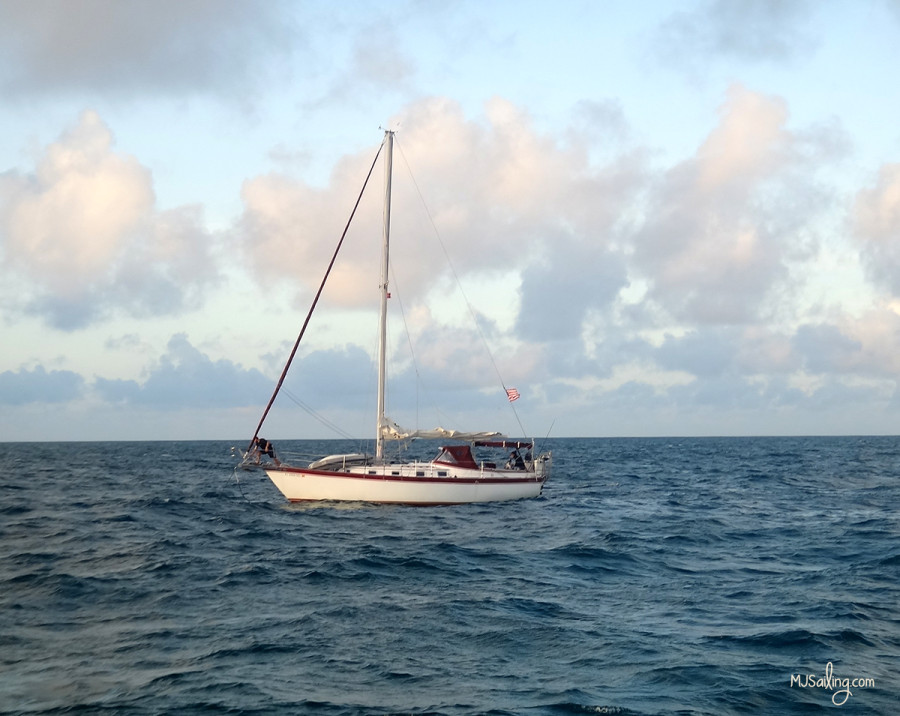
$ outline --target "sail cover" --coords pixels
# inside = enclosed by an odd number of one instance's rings
[[[498,432],[468,432],[438,427],[431,430],[408,430],[401,427],[389,418],[385,417],[381,426],[382,439],[388,440],[431,439],[450,439],[464,441],[473,441],[488,440],[504,436]]]

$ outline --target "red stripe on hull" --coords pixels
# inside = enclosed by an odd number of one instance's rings
[[[545,478],[535,476],[524,478],[487,477],[471,478],[385,475],[381,474],[366,474],[350,472],[342,472],[322,471],[298,468],[282,467],[277,468],[267,467],[267,471],[311,475],[341,479],[361,479],[392,482],[411,482],[459,484],[514,484],[543,483]]]

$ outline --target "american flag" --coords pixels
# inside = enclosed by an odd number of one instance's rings
[[[507,388],[506,393],[508,397],[509,402],[513,402],[518,399],[519,399],[520,395],[519,391],[515,388]]]

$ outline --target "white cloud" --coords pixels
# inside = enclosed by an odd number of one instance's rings
[[[808,261],[816,249],[813,228],[824,210],[815,185],[815,171],[808,166],[809,138],[804,136],[802,152],[793,133],[786,128],[787,112],[783,101],[733,85],[721,112],[721,121],[691,158],[667,170],[658,184],[651,189],[643,211],[646,219],[635,235],[634,265],[649,282],[649,296],[663,312],[680,321],[719,324],[749,323],[757,320],[771,291],[788,277],[787,262],[802,252]],[[794,169],[802,164],[807,172],[802,176]]]
[[[853,215],[854,231],[861,244],[863,260],[870,276],[878,283],[889,289],[894,296],[900,296],[900,164],[884,164],[880,169],[877,182],[874,187],[863,189],[857,194]]]
[[[44,280],[65,298],[72,298],[87,277],[106,270],[118,251],[122,237],[136,230],[153,203],[150,173],[132,157],[118,156],[110,152],[112,137],[96,113],[86,112],[76,127],[48,148],[34,175],[28,176],[9,174],[4,176],[5,221],[6,235],[5,248],[8,259],[31,273],[31,279]]]
[[[392,214],[392,265],[407,300],[420,298],[448,275],[448,267],[431,226],[432,220],[459,276],[489,276],[498,272],[524,272],[523,299],[526,308],[518,329],[546,341],[564,329],[558,321],[548,333],[545,317],[568,302],[565,335],[577,335],[586,309],[608,303],[625,281],[622,260],[613,247],[616,223],[642,178],[639,161],[616,161],[607,166],[592,167],[585,144],[567,147],[535,130],[526,112],[499,98],[488,103],[483,121],[467,120],[458,104],[447,100],[431,99],[414,103],[400,115],[394,162],[394,202]],[[309,294],[319,281],[375,153],[347,157],[334,169],[329,186],[321,190],[277,174],[247,180],[243,190],[245,210],[241,223],[241,239],[261,282],[284,278],[301,281]],[[375,173],[368,202],[361,205],[340,264],[330,281],[332,297],[350,307],[373,301],[377,278],[378,233],[381,220],[381,173]],[[566,284],[578,293],[578,300],[557,289]],[[580,271],[577,282],[564,275],[573,266]],[[428,212],[423,207],[416,190],[421,190]],[[415,185],[411,184],[407,166],[414,173]]]
[[[64,329],[79,328],[118,309],[134,315],[155,315],[175,312],[197,302],[201,288],[215,277],[216,271],[210,252],[211,237],[202,225],[202,213],[198,207],[184,207],[163,211],[156,210],[151,173],[134,157],[114,152],[112,133],[95,112],[84,112],[78,124],[47,148],[33,173],[8,172],[0,176],[0,233],[5,275],[28,279],[25,295],[5,295],[5,303],[45,317],[51,324]]]

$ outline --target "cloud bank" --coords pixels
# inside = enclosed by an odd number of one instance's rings
[[[49,327],[89,356],[76,371],[64,357],[41,366],[37,347],[17,352],[0,375],[0,401],[40,417],[72,405],[101,405],[114,415],[190,416],[190,423],[235,414],[248,426],[273,386],[271,373],[320,279],[375,153],[377,143],[337,158],[331,143],[358,133],[338,124],[360,110],[399,131],[395,156],[392,289],[411,329],[417,363],[400,358],[396,369],[416,387],[391,394],[397,411],[418,414],[420,385],[451,406],[492,418],[503,399],[490,358],[475,350],[485,334],[505,378],[522,391],[522,403],[546,420],[564,415],[563,433],[715,432],[791,431],[831,412],[842,426],[896,424],[900,367],[900,171],[895,156],[846,174],[857,150],[841,120],[830,116],[781,75],[812,64],[821,46],[820,22],[845,20],[847,14],[810,2],[704,0],[654,14],[615,5],[615,33],[635,51],[664,63],[694,105],[674,122],[648,116],[672,89],[637,69],[589,47],[569,48],[531,17],[482,5],[361,7],[197,0],[176,3],[37,0],[8,6],[0,32],[0,88],[12,107],[64,110],[73,124],[24,166],[4,167],[0,179],[0,307],[5,327]],[[302,401],[333,413],[366,396],[372,381],[371,342],[358,327],[376,299],[382,177],[377,169],[315,320],[325,339],[302,350],[287,388]],[[197,122],[173,139],[179,150],[209,150],[192,132],[215,124],[215,147],[240,136],[224,161],[238,168],[227,178],[191,172],[140,134],[160,131],[141,115],[154,114]],[[210,231],[204,211],[208,184],[219,180],[218,194],[241,197],[231,230]],[[475,297],[476,331],[466,310],[449,309],[455,274]],[[116,371],[103,362],[116,352],[107,332],[140,336],[141,350],[118,351]],[[114,130],[128,131],[130,154],[117,149]],[[249,110],[222,121],[222,102]],[[181,192],[176,206],[162,206],[156,197]],[[407,339],[394,337],[392,353]]]
[[[54,0],[5,3],[0,31],[0,88],[6,98],[21,99],[63,93],[102,93],[127,97],[150,92],[176,96],[201,92],[225,93],[251,91],[262,71],[260,56],[285,56],[302,41],[283,3],[276,0],[132,0],[123,4],[101,0],[80,0],[76,3]]]
[[[814,411],[841,394],[857,406],[874,399],[885,410],[895,387],[896,312],[883,306],[864,315],[812,312],[797,298],[805,275],[814,275],[824,239],[853,210],[854,230],[873,281],[896,290],[897,171],[886,165],[874,186],[859,193],[854,206],[835,212],[842,193],[826,179],[828,171],[840,167],[849,147],[840,125],[792,126],[787,101],[734,83],[724,98],[717,123],[688,158],[660,170],[652,169],[645,153],[626,146],[598,162],[581,138],[592,135],[584,112],[577,117],[578,129],[551,138],[538,132],[526,112],[498,98],[487,105],[483,116],[472,120],[454,103],[437,98],[415,103],[398,117],[400,157],[395,159],[395,202],[418,199],[397,186],[408,162],[429,204],[428,214],[448,247],[466,260],[455,267],[464,278],[486,280],[512,272],[519,277],[515,322],[495,327],[494,339],[530,363],[523,379],[552,375],[536,392],[597,404],[633,400],[678,414],[713,407],[740,412],[774,410]],[[246,181],[241,241],[256,258],[259,280],[300,281],[309,295],[338,233],[333,221],[327,238],[323,217],[356,193],[372,154],[345,158],[326,187],[313,187],[277,174]],[[337,278],[335,294],[349,308],[373,302],[378,229],[369,232],[371,250],[353,245],[349,269]],[[396,273],[404,275],[403,288],[418,302],[446,278],[438,248],[415,248],[412,260],[395,256]],[[424,344],[423,370],[441,370],[441,352],[430,352],[431,341],[450,336],[457,327],[432,325],[417,336]],[[394,236],[431,231],[400,214],[395,203]],[[381,197],[363,212],[363,222],[378,228]],[[456,345],[475,345],[475,334],[456,337]],[[489,377],[489,371],[470,366],[464,373]],[[609,124],[607,115],[595,116],[598,126]]]

